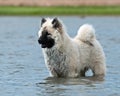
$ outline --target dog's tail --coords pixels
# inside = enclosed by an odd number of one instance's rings
[[[92,44],[93,40],[97,39],[96,38],[95,33],[95,29],[91,26],[93,25],[85,24],[83,25],[79,28],[78,33],[76,37],[76,39],[78,39],[90,45],[93,45],[93,42]]]

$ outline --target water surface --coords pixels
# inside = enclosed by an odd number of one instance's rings
[[[84,18],[73,16],[75,17],[60,17],[63,21],[67,28],[67,31],[70,36],[73,37],[77,34],[77,31],[80,25],[87,23],[91,24],[95,27],[98,40],[100,41],[104,49],[106,55],[107,61],[106,60],[107,66],[107,74],[104,81],[97,78],[79,78],[71,79],[53,78],[49,77],[49,74],[47,69],[45,66],[42,51],[37,41],[38,37],[37,38],[37,33],[39,29],[40,17],[0,17],[0,96],[120,96],[120,69],[119,71],[120,65],[120,17],[108,17],[110,16],[104,17],[94,17],[96,16],[88,17],[84,17]],[[88,74],[92,74],[89,71]]]

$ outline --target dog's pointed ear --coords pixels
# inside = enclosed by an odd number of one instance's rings
[[[54,28],[58,28],[62,26],[61,25],[60,21],[56,18],[54,18],[52,22]]]
[[[41,25],[42,27],[43,23],[47,22],[46,21],[45,17],[44,19],[43,17],[41,21]]]

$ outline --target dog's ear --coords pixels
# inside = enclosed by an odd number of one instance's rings
[[[61,26],[61,25],[60,21],[56,18],[54,18],[52,22],[54,28],[60,28]]]
[[[41,27],[42,25],[42,24],[46,22],[46,19],[44,18],[42,18],[41,23]]]

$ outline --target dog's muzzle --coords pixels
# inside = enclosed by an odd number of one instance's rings
[[[38,38],[38,43],[41,44],[42,49],[43,48],[49,48],[53,47],[55,43],[54,41],[55,40],[51,38],[50,35],[50,33],[49,35],[47,31],[43,31],[42,33],[42,37],[41,35],[39,39]]]

